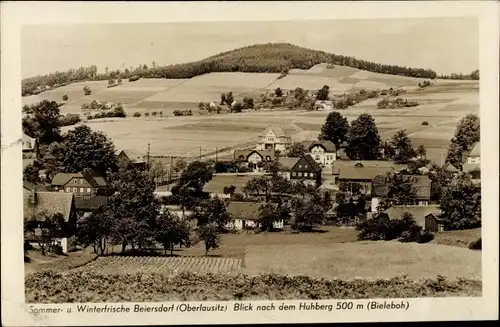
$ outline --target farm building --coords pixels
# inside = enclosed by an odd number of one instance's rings
[[[104,177],[94,171],[87,171],[76,173],[59,173],[54,176],[51,183],[54,191],[73,193],[77,196],[101,195],[106,193],[108,186],[107,182]]]
[[[340,172],[340,168],[345,167],[361,167],[370,168],[374,167],[379,168],[391,168],[395,172],[399,172],[408,168],[407,164],[397,164],[391,161],[383,160],[335,160],[332,164],[332,174],[338,178]]]
[[[441,213],[441,211],[438,206],[394,206],[384,211],[380,214],[385,214],[390,219],[401,218],[404,213],[410,213],[418,225],[428,232],[441,232],[444,228],[442,220],[438,218]]]
[[[322,184],[322,169],[314,159],[310,155],[306,155],[300,158],[278,158],[279,162],[285,171],[281,173],[285,178],[294,181],[302,181],[306,184],[311,185],[318,187]]]
[[[272,127],[268,127],[263,133],[259,142],[256,148],[258,150],[271,150],[284,152],[289,145],[291,145],[291,137],[287,136],[283,129],[277,125]]]
[[[249,181],[259,175],[251,174],[236,174],[231,173],[227,174],[214,174],[212,178],[209,182],[205,184],[202,191],[208,193],[212,197],[226,198],[230,198],[230,194],[224,194],[224,187],[228,187],[234,184],[235,188],[234,193],[244,194],[243,189],[248,182]]]
[[[411,178],[414,186],[416,190],[416,197],[414,205],[423,206],[428,206],[429,204],[431,192],[431,181],[429,177],[424,175],[412,175]],[[379,204],[381,199],[387,195],[388,190],[387,181],[387,176],[384,174],[382,174],[377,176],[373,179],[371,197],[372,195],[371,206],[371,211],[375,212]]]
[[[338,175],[336,179],[337,184],[339,185],[342,183],[355,183],[359,184],[360,188],[360,192],[366,194],[371,194],[372,186],[372,182],[376,176],[380,175],[384,175],[391,172],[394,172],[394,168],[390,167],[368,167],[358,166],[352,167],[346,166],[344,167],[340,167]]]
[[[330,100],[318,100],[315,102],[315,106],[316,110],[332,110],[333,108],[333,102]]]
[[[481,169],[480,158],[480,142],[477,142],[466,156],[465,162],[463,165],[463,172],[470,174],[474,183],[475,181],[476,183],[480,182],[481,178],[481,172],[480,174]]]
[[[260,220],[259,216],[260,208],[262,204],[253,202],[235,202],[231,201],[227,208],[228,213],[232,216],[231,221],[228,223],[227,228],[230,229],[242,230],[248,228],[256,228],[260,226]],[[273,228],[279,229],[283,227],[283,219],[273,223]]]
[[[145,168],[147,164],[146,156],[142,154],[141,154],[134,150],[126,149],[127,150],[123,150],[118,154],[117,159],[120,165],[124,167],[132,166],[141,169],[145,169]]]
[[[251,169],[255,171],[259,171],[259,164],[262,162],[271,161],[275,159],[275,154],[273,150],[235,150],[233,155],[234,159],[241,163],[245,163]]]
[[[307,154],[311,155],[312,158],[319,164],[323,166],[331,166],[336,159],[336,149],[335,145],[330,141],[306,141],[301,142],[305,149]]]
[[[75,207],[74,197],[72,193],[42,191],[38,190],[35,186],[28,183],[23,183],[23,200],[24,218],[25,222],[35,233],[25,233],[25,242],[28,242],[34,246],[37,246],[37,239],[41,234],[41,228],[44,224],[44,220],[45,215],[61,214],[64,221],[63,226],[63,237],[56,239],[57,245],[61,246],[64,253],[76,249],[76,240],[75,236],[77,217]]]

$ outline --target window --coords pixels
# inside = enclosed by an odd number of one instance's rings
[[[75,193],[79,191],[78,190],[77,188],[73,188],[73,192]]]
[[[299,168],[302,168],[302,165],[299,165]]]
[[[83,184],[84,182],[84,180],[82,179],[80,179],[80,184]]]
[[[294,172],[293,171],[292,176],[296,176],[296,173]]]
[[[302,177],[302,173],[300,171],[298,174],[299,177]]]
[[[66,192],[71,192],[71,188],[69,187],[67,187],[66,190]]]
[[[306,168],[308,168],[308,165],[303,166]]]
[[[87,188],[87,193],[91,193],[91,188]]]
[[[320,160],[320,156],[318,155],[316,155],[315,158],[315,160]]]
[[[77,183],[77,179],[74,179],[73,182],[75,185]]]

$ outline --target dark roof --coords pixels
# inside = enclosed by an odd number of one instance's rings
[[[339,174],[341,167],[354,167],[357,165],[361,165],[366,168],[371,167],[387,168],[388,167],[392,168],[396,171],[400,171],[409,167],[405,164],[397,164],[391,161],[383,160],[337,160],[333,162],[332,167],[333,174],[335,175]]]
[[[124,151],[123,149],[119,155],[123,153],[128,159],[132,163],[136,163],[134,164],[141,163],[146,163],[145,157],[146,156],[142,154],[135,150],[129,149],[125,149]]]
[[[376,176],[380,175],[384,175],[390,172],[394,172],[394,168],[390,167],[341,167],[339,171],[339,179],[358,180],[373,180]]]
[[[253,149],[249,150],[235,150],[233,155],[234,159],[238,159],[242,155],[247,161],[249,156],[253,153],[258,153],[263,159],[264,161],[267,156],[269,156],[273,161],[275,157],[275,154],[273,150],[258,150]]]
[[[295,165],[300,159],[300,158],[283,157],[279,157],[278,160],[279,164],[283,166],[284,168],[288,169],[292,169]]]
[[[90,170],[84,172],[74,173],[59,173],[54,176],[52,180],[52,186],[63,186],[67,183],[73,178],[77,177],[78,178],[83,178],[90,184],[94,187],[103,187],[107,186],[107,182],[101,175],[94,171]]]
[[[228,213],[231,213],[232,218],[250,220],[259,220],[259,214],[260,208],[262,204],[261,203],[247,202],[230,202],[227,208]],[[276,205],[275,203],[271,205]]]
[[[312,141],[306,140],[301,142],[302,145],[309,151],[315,146],[320,146],[324,148],[326,152],[330,152],[331,153],[336,152],[336,148],[334,143],[330,141],[324,140],[319,141],[317,140]]]
[[[304,155],[301,159],[304,159],[311,167],[314,172],[322,172],[322,169],[317,162],[313,159],[311,155],[307,154],[308,155]],[[294,167],[298,164],[296,163]],[[300,159],[299,160],[300,162]]]
[[[34,204],[31,203],[31,196],[24,196],[24,217],[29,220],[36,220],[36,216],[44,212],[48,214],[52,214],[61,213],[65,221],[68,221],[69,219],[74,201],[73,193],[59,192],[36,192],[36,199]]]
[[[265,135],[270,131],[272,131],[275,136],[278,137],[285,137],[287,136],[282,127],[278,126],[273,126],[266,128],[266,129],[263,134],[264,135]]]
[[[425,175],[411,175],[411,178],[416,189],[416,199],[430,199],[431,185],[431,181],[429,177]],[[387,182],[387,174],[380,174],[375,177],[372,181],[372,186],[371,193],[372,197],[385,197],[388,191]]]
[[[78,210],[93,210],[97,209],[102,206],[107,204],[107,197],[105,196],[76,196],[74,197],[75,203],[75,208]]]
[[[42,185],[36,185],[30,182],[24,181],[23,182],[23,188],[29,191],[39,191],[37,192],[43,191],[47,191],[47,192],[51,191],[51,190],[50,186]]]
[[[433,214],[436,218],[442,213],[438,205],[430,205],[428,206],[394,206],[384,211],[389,217],[391,219],[401,218],[404,213],[410,213],[418,224],[423,227],[425,226],[425,217],[429,215],[429,214]]]

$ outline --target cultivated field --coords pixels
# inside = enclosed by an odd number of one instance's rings
[[[77,83],[33,96],[23,98],[23,103],[33,103],[45,98],[60,101],[65,93],[70,98],[67,104],[61,107],[62,112],[80,112],[82,104],[96,99],[123,103],[130,118],[89,122],[92,128],[103,131],[114,141],[118,148],[131,149],[144,152],[150,142],[152,152],[165,155],[199,155],[200,146],[202,153],[214,152],[216,148],[232,148],[250,145],[256,141],[260,133],[269,125],[282,125],[296,141],[317,137],[328,111],[309,112],[278,109],[218,115],[196,115],[188,117],[173,117],[172,110],[191,108],[195,113],[199,102],[219,101],[221,93],[232,91],[237,100],[246,95],[257,98],[259,94],[273,90],[278,86],[284,89],[302,88],[315,90],[326,84],[330,86],[333,95],[362,88],[367,90],[402,87],[408,91],[400,97],[421,103],[418,107],[395,109],[377,109],[376,104],[381,99],[369,99],[341,112],[350,122],[364,112],[371,114],[377,123],[382,139],[388,139],[399,129],[406,129],[415,146],[422,144],[427,147],[427,158],[439,165],[446,156],[446,150],[459,119],[469,113],[479,114],[479,81],[463,81],[435,80],[432,85],[423,89],[417,88],[421,79],[373,73],[340,66],[330,69],[321,63],[306,71],[294,69],[284,78],[278,79],[279,74],[236,73],[212,73],[189,79],[170,80],[164,79],[144,79],[133,82],[124,81],[119,87],[107,88],[107,81],[99,82]],[[143,112],[162,111],[165,118],[134,118],[130,116],[136,111]],[[82,89],[85,84],[93,89],[92,95],[84,97]],[[430,125],[421,125],[426,120]]]

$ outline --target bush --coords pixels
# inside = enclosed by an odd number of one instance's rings
[[[143,115],[139,112],[135,112],[133,115],[133,117],[140,117]]]
[[[476,250],[482,250],[482,238],[479,238],[479,239],[470,243],[469,248],[469,249]]]
[[[68,101],[69,98],[67,94],[64,94],[62,98],[63,101]]]
[[[428,126],[429,124],[429,122],[427,121],[423,121],[421,125]]]
[[[385,98],[381,100],[377,103],[377,108],[379,109],[383,109],[388,108],[386,107],[390,104],[389,103],[388,99]]]
[[[282,103],[283,102],[281,98],[273,98],[271,102],[272,106],[280,106]]]
[[[86,85],[83,89],[85,97],[86,96],[91,95],[91,89],[87,86]]]
[[[133,82],[138,80],[141,78],[137,75],[134,75],[129,78],[129,82]]]
[[[358,238],[361,240],[390,240],[399,239],[400,242],[412,242],[425,243],[431,241],[434,237],[434,235],[425,231],[416,223],[411,214],[404,213],[402,217],[400,218],[390,220],[380,215],[377,215],[371,219],[360,222],[356,227],[358,231]]]
[[[61,117],[60,120],[60,125],[58,125],[62,127],[65,126],[69,126],[74,125],[80,122],[81,120],[79,115],[67,115],[69,116]]]
[[[144,113],[145,118],[146,117],[149,117],[150,113],[148,112]]]

